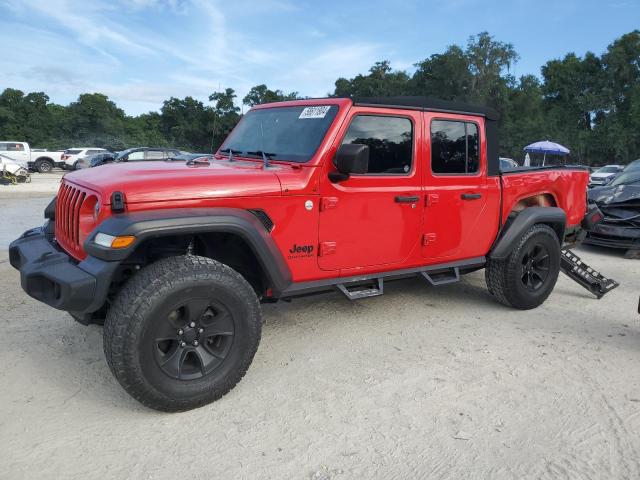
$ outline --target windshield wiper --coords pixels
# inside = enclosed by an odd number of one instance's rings
[[[228,148],[219,150],[221,153],[228,153],[228,161],[233,161],[233,155],[236,154],[236,155],[242,153],[240,150],[236,150],[231,148]]]
[[[247,151],[246,154],[251,155],[262,156],[263,161],[264,163],[264,167],[266,168],[270,167],[270,165],[269,161],[271,157],[274,157],[278,154],[274,153],[265,152],[262,150],[259,150],[255,151]]]

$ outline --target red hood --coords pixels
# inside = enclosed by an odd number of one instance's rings
[[[238,161],[233,163],[226,161],[214,161],[208,166],[189,166],[181,162],[158,162],[117,163],[76,171],[66,175],[64,179],[100,193],[103,203],[109,203],[112,191],[120,191],[124,193],[128,203],[187,200],[192,199],[265,195],[281,195],[282,191],[279,179],[275,172],[289,167],[276,167],[265,171],[259,162]]]

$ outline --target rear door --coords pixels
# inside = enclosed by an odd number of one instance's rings
[[[412,111],[354,107],[350,112],[337,136],[334,148],[344,143],[369,145],[370,151],[369,172],[361,175],[353,175],[345,181],[332,184],[327,177],[328,172],[336,168],[328,161],[321,182],[319,237],[319,265],[321,269],[328,270],[365,268],[375,266],[401,264],[419,244],[422,205],[420,201],[422,176],[421,168],[418,161],[422,135],[420,112]]]
[[[167,158],[164,150],[156,149],[150,149],[145,152],[144,159],[147,160],[162,160]]]
[[[484,121],[482,117],[424,112],[425,135],[427,148],[426,157],[427,166],[424,170],[425,200],[422,245],[422,257],[439,260],[472,258],[486,254],[486,245],[490,235],[494,235],[495,212],[486,209],[488,194],[487,183],[486,144],[484,137]]]

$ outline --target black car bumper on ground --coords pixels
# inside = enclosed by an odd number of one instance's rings
[[[584,243],[614,248],[627,249],[640,249],[640,228],[636,227],[612,225],[606,223],[606,221],[589,229],[585,238]]]
[[[78,319],[85,318],[89,314],[98,310],[104,305],[112,276],[119,264],[118,262],[108,262],[90,257],[79,263],[49,240],[50,236],[45,232],[45,228],[37,228],[28,231],[10,244],[9,252],[10,264],[20,272],[22,287],[28,295],[46,304],[58,309],[68,311]]]

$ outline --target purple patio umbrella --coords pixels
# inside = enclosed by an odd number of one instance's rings
[[[543,166],[545,162],[547,153],[548,154],[563,156],[567,155],[571,152],[569,149],[557,143],[546,140],[547,141],[539,141],[526,146],[524,149],[525,152],[530,153],[541,153],[544,155],[543,160]]]

